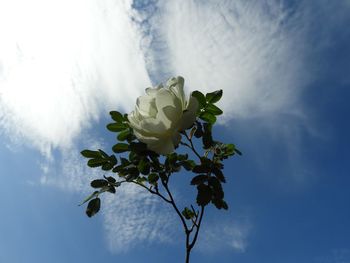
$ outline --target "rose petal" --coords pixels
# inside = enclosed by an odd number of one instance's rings
[[[180,99],[176,97],[173,93],[166,89],[163,89],[159,90],[156,96],[156,104],[158,111],[156,118],[161,120],[166,126],[169,130],[170,128],[175,129],[174,124],[178,122],[181,117],[182,113],[182,107]]]
[[[180,76],[178,77],[169,79],[167,83],[168,88],[180,99],[182,107],[182,110],[184,110],[186,106],[186,100],[184,90],[184,79]]]
[[[157,110],[155,102],[155,97],[153,96],[142,96],[138,98],[137,101],[136,105],[139,112],[141,114],[144,116],[151,117],[155,117],[157,113]]]

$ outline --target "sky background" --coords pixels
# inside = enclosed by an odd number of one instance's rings
[[[204,92],[223,89],[224,95],[219,105],[225,111],[214,131],[216,137],[228,143],[235,143],[244,154],[225,163],[225,195],[230,207],[227,212],[208,207],[197,244],[191,256],[192,262],[287,263],[350,263],[350,151],[350,115],[350,0],[304,0],[300,1],[254,0],[219,1],[171,0],[167,1],[87,0],[0,0],[0,262],[22,263],[41,262],[184,262],[183,237],[180,222],[171,209],[147,193],[134,187],[121,187],[116,194],[103,196],[101,213],[89,219],[79,203],[91,190],[88,182],[103,175],[102,171],[88,169],[79,152],[83,149],[110,149],[116,138],[105,129],[111,109],[129,113],[133,108],[137,97],[143,94],[144,89],[177,75],[185,77],[186,93],[196,89]],[[180,173],[172,185],[177,199],[184,205],[194,198],[180,190],[189,184],[188,174]]]

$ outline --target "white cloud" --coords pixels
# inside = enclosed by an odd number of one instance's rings
[[[191,89],[198,89],[205,91],[223,89],[225,94],[223,98],[222,105],[226,112],[226,118],[238,117],[247,118],[267,116],[282,112],[295,113],[295,107],[300,91],[308,82],[307,72],[305,68],[308,64],[305,57],[305,37],[306,29],[301,20],[302,16],[301,10],[292,15],[290,10],[279,1],[257,1],[249,2],[243,1],[208,1],[204,2],[196,1],[168,1],[160,2],[159,11],[149,19],[151,35],[144,35],[150,42],[147,59],[149,70],[156,75],[160,73],[166,75],[178,74],[183,75]],[[166,66],[167,71],[158,68],[159,61]]]
[[[210,222],[209,224],[205,224],[200,235],[200,239],[198,242],[198,248],[203,252],[207,252],[211,253],[221,250],[231,249],[237,252],[245,252],[248,246],[248,238],[252,228],[252,224],[247,217],[240,217],[232,219],[231,221],[225,221],[218,224],[214,222]]]
[[[311,79],[306,69],[309,65],[307,53],[307,23],[303,9],[291,10],[279,1],[223,1],[218,4],[214,1],[158,1],[158,7],[139,13],[131,8],[131,1],[64,0],[60,1],[33,0],[0,1],[0,125],[4,133],[14,140],[31,144],[49,157],[53,147],[64,147],[69,154],[63,156],[61,161],[53,159],[42,165],[43,173],[40,183],[55,185],[67,190],[88,193],[88,180],[101,176],[97,170],[88,169],[81,159],[74,139],[104,112],[116,108],[130,110],[136,98],[150,83],[148,71],[154,80],[161,80],[172,75],[183,75],[189,88],[205,91],[222,88],[225,93],[222,104],[228,120],[233,117],[248,118],[268,117],[278,114],[303,115],[296,110],[300,106],[299,94]],[[166,209],[147,194],[129,186],[120,190],[115,196],[105,198],[103,212],[108,242],[113,251],[123,251],[146,240],[170,242],[172,223]],[[227,222],[220,228],[212,224],[201,235],[204,239],[199,244],[202,249],[208,251],[214,243],[242,252],[246,249],[251,226],[247,220]],[[148,21],[141,28],[136,27],[131,18],[139,22]]]
[[[89,127],[90,122],[99,118],[100,112],[106,112],[116,108],[130,110],[138,94],[150,83],[140,48],[140,37],[131,19],[131,1],[91,1],[75,0],[51,1],[41,0],[29,1],[15,0],[14,1],[0,1],[0,123],[2,130],[14,140],[28,143],[49,156],[52,147],[67,147],[82,129]]]
[[[117,190],[116,196],[110,196],[104,200],[103,208],[104,220],[104,225],[106,230],[108,243],[110,250],[114,252],[125,252],[138,245],[146,245],[152,243],[163,243],[174,244],[174,238],[180,231],[180,226],[174,212],[167,206],[160,201],[156,196],[152,196],[147,192],[139,187],[132,185],[126,185]]]

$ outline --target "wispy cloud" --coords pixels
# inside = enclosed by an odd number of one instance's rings
[[[179,74],[183,75],[191,89],[198,89],[206,91],[222,88],[225,93],[222,104],[226,112],[226,118],[248,118],[266,116],[278,113],[294,112],[300,90],[308,83],[308,76],[305,68],[308,64],[305,57],[305,38],[307,30],[300,20],[303,14],[284,6],[281,1],[224,1],[219,3],[215,1],[168,1],[159,3],[158,10],[147,20],[149,27],[144,36],[150,43],[146,50],[149,69],[155,76]],[[166,71],[159,67],[159,63],[166,65]]]
[[[107,243],[110,251],[117,253],[125,252],[136,246],[146,246],[151,243],[164,243],[173,244],[174,237],[179,232],[180,224],[173,215],[173,211],[154,196],[152,196],[145,190],[133,185],[127,185],[123,184],[117,191],[115,195],[107,193],[102,196],[102,209],[98,216],[102,216],[105,230]],[[57,187],[65,191],[77,192],[81,194],[81,201],[94,190],[89,185],[90,180],[102,178],[102,174],[99,169],[92,169],[87,167],[86,162],[81,156],[77,147],[72,147],[62,153],[62,157],[54,160],[46,160],[42,165],[43,169],[43,173],[40,180],[40,184],[52,187]],[[96,149],[101,148],[105,149],[105,141],[95,141],[90,137],[81,138],[87,148]],[[80,208],[84,214],[85,206]],[[108,176],[107,172],[103,173]]]
[[[104,216],[105,227],[107,235],[108,244],[111,251],[118,252],[125,252],[136,246],[141,245],[146,246],[151,243],[163,243],[174,244],[174,238],[177,234],[180,226],[177,221],[169,207],[162,204],[157,197],[151,195],[138,187],[132,185],[128,185],[119,189],[115,197],[108,197],[105,201],[105,206],[103,210]]]
[[[245,252],[248,246],[248,239],[252,229],[253,225],[250,221],[248,217],[238,217],[228,221],[220,222],[220,224],[216,224],[215,222],[210,222],[206,225],[201,234],[201,238],[198,243],[199,249],[203,252],[210,252],[208,253],[216,252],[220,250],[233,250],[237,252]]]
[[[0,30],[1,34],[0,51],[0,124],[3,132],[15,140],[28,143],[49,156],[52,147],[68,147],[74,138],[93,121],[99,118],[100,112],[116,108],[130,109],[139,93],[150,83],[141,51],[139,47],[140,37],[131,19],[132,12],[131,1],[98,1],[66,0],[58,2],[37,0],[29,2],[20,0],[0,2]]]
[[[318,263],[350,263],[350,249],[346,248],[341,248],[343,249],[332,249],[328,255],[318,257],[317,256],[313,262]]]

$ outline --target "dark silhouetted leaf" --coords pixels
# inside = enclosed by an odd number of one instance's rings
[[[198,205],[200,206],[204,206],[206,205],[210,202],[212,193],[211,194],[211,190],[209,186],[204,184],[201,184],[197,186],[197,188],[198,192],[196,200]]]
[[[115,178],[110,176],[108,177],[104,176],[105,179],[110,183],[115,183],[116,181],[116,179]]]
[[[144,175],[145,175],[149,174],[150,170],[150,165],[147,159],[146,158],[142,158],[139,163],[138,166],[138,170]]]
[[[98,151],[100,152],[101,156],[103,156],[105,158],[109,158],[109,155],[105,152],[103,150],[99,149]]]
[[[216,208],[220,209],[224,208],[223,209],[227,210],[228,208],[228,206],[226,202],[222,199],[213,199],[212,202],[215,206]]]
[[[203,133],[203,130],[202,125],[198,120],[196,123],[196,130],[194,134],[195,137],[198,138],[202,137]]]
[[[224,176],[221,170],[216,167],[215,166],[212,170],[212,171],[215,175],[220,181],[225,183],[226,181]]]
[[[192,178],[191,183],[191,185],[195,185],[202,184],[207,181],[208,176],[205,174],[200,174],[202,175],[198,175]]]
[[[103,179],[98,179],[94,180],[90,183],[91,187],[96,188],[100,188],[104,187],[108,185],[108,181]]]
[[[116,153],[120,153],[125,152],[129,150],[129,145],[124,143],[119,143],[115,145],[112,148],[112,150]]]
[[[101,168],[102,170],[107,171],[111,170],[112,169],[114,165],[108,162],[108,163],[103,164]]]
[[[210,124],[206,123],[203,124],[204,130],[204,132],[202,140],[203,141],[204,149],[208,149],[213,145],[212,132],[211,133],[212,126]]]
[[[235,147],[235,151],[238,155],[242,155],[241,151],[240,151],[236,148]]]
[[[139,154],[148,150],[146,144],[141,142],[133,142],[131,143],[130,144],[130,150]]]
[[[208,166],[204,165],[197,165],[191,170],[195,173],[206,173],[210,171],[210,168]]]
[[[98,151],[84,150],[82,151],[81,152],[81,153],[84,157],[89,158],[99,158],[101,157],[101,153]]]
[[[93,168],[101,166],[109,161],[102,159],[90,159],[87,164],[89,167]]]
[[[224,196],[224,194],[221,183],[220,182],[216,177],[210,177],[208,181],[209,186],[212,188],[212,192],[215,198],[218,199],[222,199]]]
[[[152,174],[149,174],[148,178],[148,182],[152,184],[154,184],[158,181],[159,177],[158,174],[154,173],[150,173]]]
[[[109,185],[107,191],[111,193],[115,193],[116,191],[115,187],[111,185]]]
[[[94,216],[100,209],[100,202],[101,204],[100,198],[97,197],[97,198],[91,200],[88,204],[86,211],[87,216],[90,217]]]

